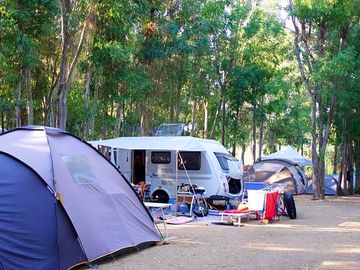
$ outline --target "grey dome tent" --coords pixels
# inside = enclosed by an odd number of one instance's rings
[[[303,156],[290,146],[288,145],[281,150],[277,152],[270,154],[266,156],[262,156],[261,160],[278,159],[283,160],[287,160],[295,163],[302,167],[308,166],[312,166],[312,161],[307,158]]]
[[[286,184],[286,190],[294,194],[301,194],[305,192],[307,185],[307,179],[304,173],[299,166],[299,165],[291,161],[282,159],[271,159],[267,160],[263,160],[255,163],[244,173],[244,181],[255,182],[261,182],[266,184],[277,183],[281,183]]]
[[[151,244],[161,239],[151,216],[129,183],[121,175],[117,169],[92,147],[78,138],[62,130],[44,127],[30,126],[13,130],[0,135],[0,269],[48,269],[57,270],[68,269],[80,264],[87,263],[111,254]]]

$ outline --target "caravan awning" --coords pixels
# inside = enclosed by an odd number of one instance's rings
[[[121,137],[112,139],[95,141],[88,142],[95,147],[102,146],[113,148],[136,150],[166,150],[197,151],[204,151],[208,150],[216,152],[227,153],[226,149],[218,142],[214,140],[203,139],[186,136],[174,136],[170,137]]]

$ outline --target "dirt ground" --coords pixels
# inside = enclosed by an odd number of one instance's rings
[[[208,221],[196,222],[183,225],[168,225],[169,236],[176,238],[169,241],[168,245],[155,246],[129,255],[118,257],[114,260],[101,262],[97,268],[102,270],[119,269],[129,270],[136,269],[155,269],[159,270],[178,269],[200,269],[204,270],[221,269],[271,269],[282,270],[297,269],[302,270],[331,269],[335,270],[342,269],[360,270],[360,197],[327,197],[325,201],[313,201],[310,196],[295,196],[298,217],[295,221],[283,216],[277,221],[266,225],[257,220],[244,221],[244,227],[221,226],[212,224]]]

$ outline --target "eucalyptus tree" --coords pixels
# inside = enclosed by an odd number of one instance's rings
[[[33,90],[37,77],[34,73],[43,65],[41,57],[42,51],[49,35],[50,37],[55,29],[55,16],[58,9],[55,1],[34,0],[26,1],[9,1],[5,0],[1,2],[0,11],[0,53],[1,57],[0,74],[2,74],[2,87],[7,86],[9,91],[8,97],[15,101],[15,126],[19,126],[25,123],[33,124],[34,120],[34,109]],[[26,108],[27,121],[23,119],[21,111]],[[15,89],[15,91],[10,90]]]
[[[262,154],[263,142],[266,119],[266,104],[269,100],[269,96],[274,95],[286,86],[274,82],[283,80],[286,75],[286,71],[282,64],[288,57],[286,52],[290,46],[287,41],[287,36],[283,29],[281,22],[272,14],[263,10],[255,5],[252,10],[244,26],[239,31],[239,42],[237,48],[236,60],[234,62],[234,67],[230,74],[230,86],[228,94],[229,98],[229,114],[233,131],[232,134],[233,146],[236,139],[236,133],[243,128],[241,121],[237,115],[244,107],[251,111],[252,117],[250,126],[252,138],[253,161],[256,161],[257,151],[257,141],[259,141],[259,158]],[[247,138],[241,137],[244,141]]]
[[[350,52],[347,43],[348,37],[354,24],[358,23],[360,5],[359,1],[315,1],[289,0],[290,11],[294,28],[294,41],[295,53],[300,73],[305,87],[312,101],[311,111],[312,121],[312,158],[314,182],[313,180],[314,199],[324,199],[324,191],[325,155],[336,106],[338,101],[340,92],[343,88],[342,81],[352,77],[346,67],[350,64],[349,57]]]
[[[60,24],[61,46],[61,52],[59,70],[59,77],[57,99],[57,117],[56,126],[63,129],[66,129],[67,110],[67,97],[70,89],[72,76],[76,67],[86,38],[89,25],[93,19],[96,11],[96,0],[58,0],[60,11]]]

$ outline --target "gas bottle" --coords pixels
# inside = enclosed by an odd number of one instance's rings
[[[185,201],[181,203],[179,207],[179,212],[183,214],[188,213],[189,211],[189,207],[187,203],[187,201],[186,203]]]

